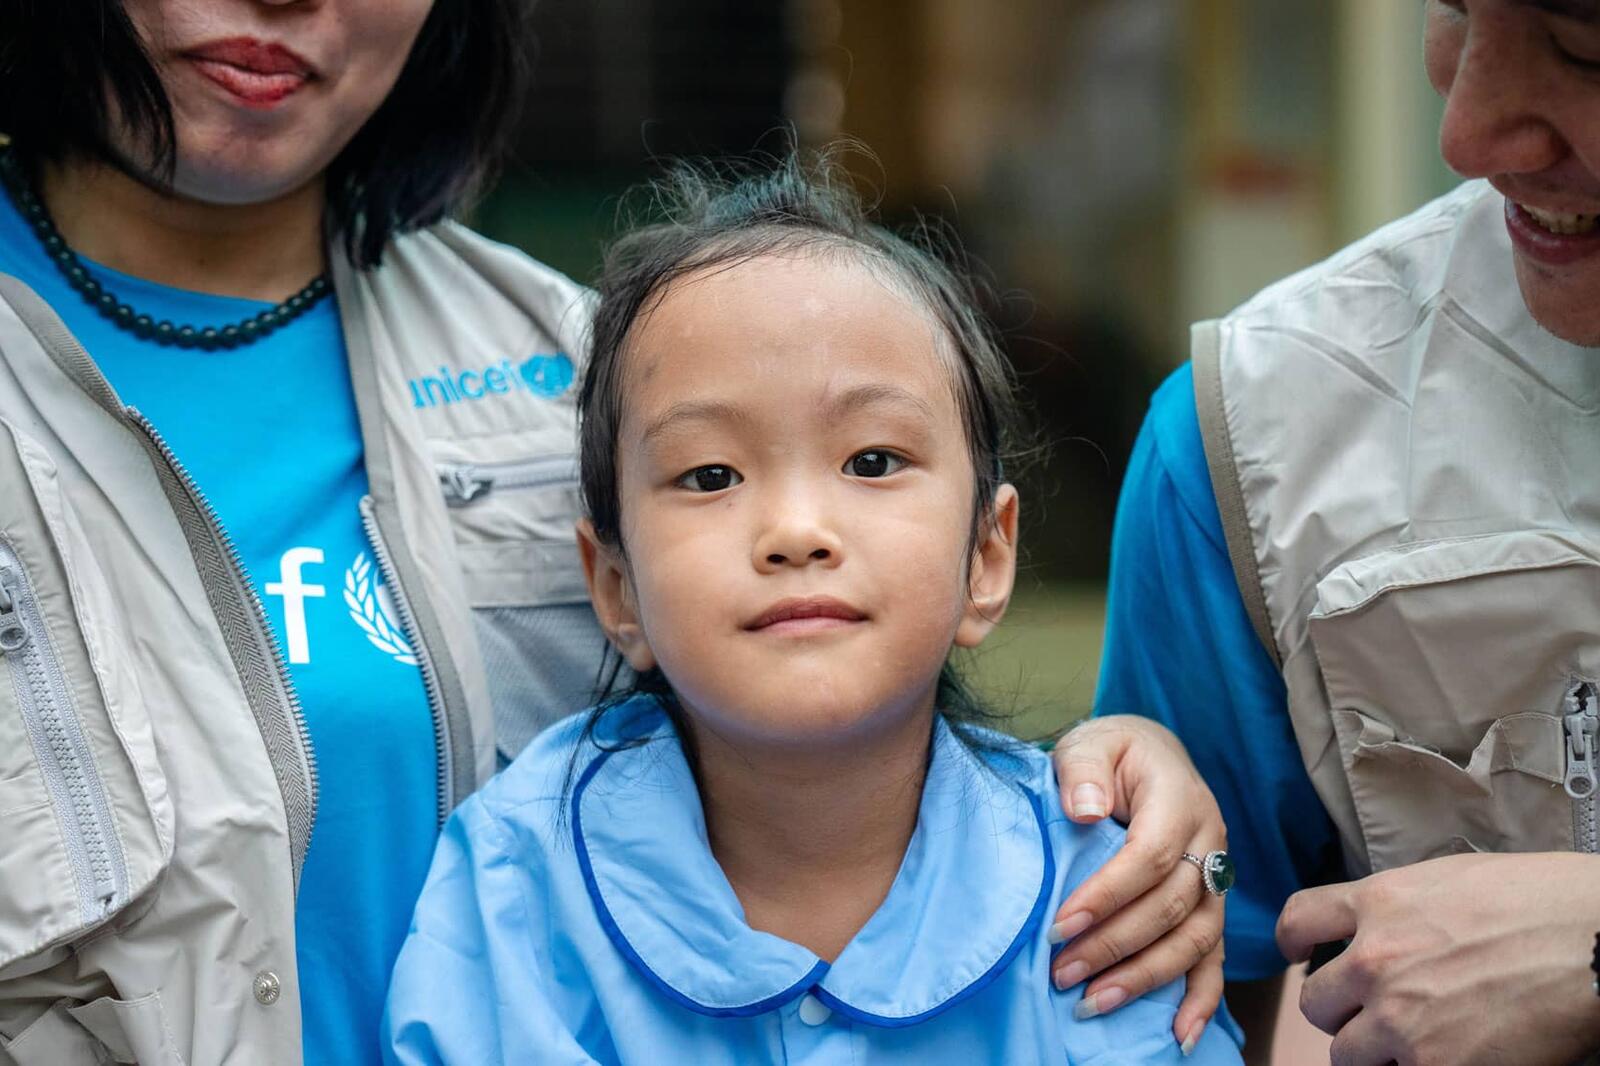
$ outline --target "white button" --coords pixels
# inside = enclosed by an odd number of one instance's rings
[[[281,985],[278,976],[270,971],[262,971],[255,976],[253,983],[253,992],[256,999],[261,1005],[270,1006],[279,999],[281,992]]]
[[[808,994],[799,1002],[798,1015],[801,1021],[810,1026],[818,1026],[827,1021],[831,1015],[831,1010],[813,995]]]

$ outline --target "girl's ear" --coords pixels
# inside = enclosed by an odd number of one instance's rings
[[[971,561],[969,573],[969,596],[956,632],[955,645],[969,649],[978,646],[1000,622],[1006,610],[1014,585],[1017,557],[1017,535],[1020,503],[1017,491],[1010,483],[1001,485],[997,491],[987,524],[981,535]]]
[[[656,663],[637,615],[635,599],[625,564],[619,552],[601,543],[596,536],[591,522],[585,517],[576,524],[578,547],[592,604],[603,632],[636,673],[644,673],[654,668]]]

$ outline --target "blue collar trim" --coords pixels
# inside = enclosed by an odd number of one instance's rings
[[[798,944],[748,927],[741,906],[711,854],[697,788],[673,727],[658,708],[634,702],[611,713],[629,720],[632,746],[606,747],[584,768],[570,797],[573,841],[583,883],[605,934],[627,961],[671,1002],[711,1017],[749,1017],[779,1008],[809,991],[842,1016],[876,1027],[904,1027],[924,1021],[981,992],[1003,972],[1037,933],[1048,905],[1056,871],[1041,798],[968,750],[943,721],[937,721],[916,831],[885,902],[831,966]]]
[[[657,974],[640,956],[618,926],[599,889],[583,834],[581,795],[600,768],[617,751],[604,751],[588,767],[575,787],[572,808],[572,824],[577,857],[584,882],[601,924],[614,946],[646,979],[671,1000],[691,1010],[713,1017],[746,1017],[761,1014],[780,1007],[793,1000],[819,981],[829,968],[825,961],[817,958],[815,966],[792,985],[764,999],[741,1005],[720,1007],[705,1004],[684,994]]]
[[[841,1000],[823,988],[816,989],[815,996],[831,1009],[858,1022],[879,1027],[896,1028],[918,1024],[940,1014],[979,993],[1000,976],[1033,937],[1045,912],[1055,875],[1054,855],[1047,845],[1044,849],[1045,862],[1039,893],[1024,925],[999,959],[982,975],[944,1001],[918,1014],[909,1016],[887,1016],[863,1011]],[[1030,793],[1027,797],[1041,834],[1041,839],[1048,839],[1044,817],[1038,797]]]

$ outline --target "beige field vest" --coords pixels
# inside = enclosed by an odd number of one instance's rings
[[[1600,352],[1560,342],[1531,320],[1519,293],[1499,194],[1475,181],[1353,246],[1329,261],[1277,284],[1220,321],[1201,324],[1194,331],[1195,386],[1206,452],[1239,584],[1258,634],[1282,669],[1298,746],[1316,790],[1340,831],[1351,876],[1463,851],[1596,850],[1596,680],[1600,678]]]
[[[319,778],[291,686],[248,581],[201,491],[152,425],[122,401],[50,308],[20,281],[0,274],[0,1066],[142,1063],[146,1066],[292,1066],[302,1060],[293,903],[301,864],[314,829]],[[580,707],[594,679],[602,640],[587,604],[572,535],[577,510],[573,365],[581,360],[589,306],[582,289],[515,252],[448,223],[394,242],[381,269],[358,274],[335,255],[334,279],[360,420],[371,496],[362,503],[369,542],[399,615],[385,639],[403,639],[419,662],[435,722],[440,820],[545,722]],[[226,409],[234,396],[195,397]],[[345,588],[359,607],[371,589]]]

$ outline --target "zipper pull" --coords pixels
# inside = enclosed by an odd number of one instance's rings
[[[1595,690],[1589,682],[1579,682],[1566,697],[1564,703],[1567,712],[1563,718],[1567,739],[1565,790],[1573,799],[1584,799],[1593,795],[1600,782],[1600,776],[1597,772],[1596,734],[1600,731],[1600,719],[1595,710]]]
[[[0,656],[20,650],[29,643],[29,633],[22,623],[17,605],[17,598],[14,589],[18,585],[10,568],[0,568]]]
[[[478,473],[473,466],[464,464],[450,467],[440,471],[440,481],[448,506],[461,506],[486,493],[492,488],[494,481],[493,477]]]

